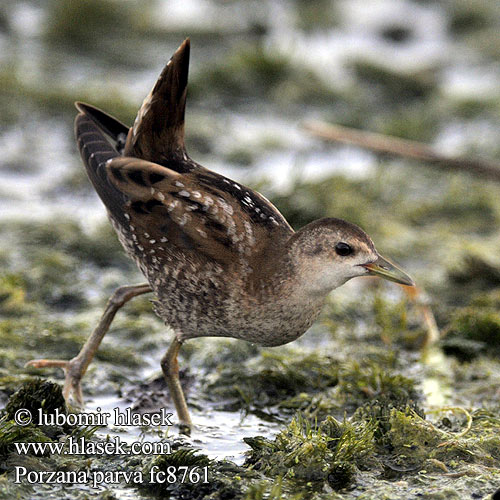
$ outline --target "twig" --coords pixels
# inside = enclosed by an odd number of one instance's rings
[[[461,170],[473,175],[500,182],[500,163],[492,161],[444,155],[438,152],[428,145],[415,141],[407,140],[395,137],[322,122],[315,121],[305,123],[304,128],[316,136],[327,140],[356,145],[376,152],[405,157],[427,162],[438,167],[451,170]]]

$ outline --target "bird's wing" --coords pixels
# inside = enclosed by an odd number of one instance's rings
[[[186,252],[193,251],[221,263],[232,263],[238,255],[243,256],[250,262],[264,253],[274,238],[283,233],[290,235],[293,231],[277,209],[258,193],[214,173],[207,171],[181,174],[158,164],[131,157],[116,157],[106,164],[108,182],[127,200],[123,207],[127,220],[135,235],[134,242],[144,248],[152,248],[157,254],[177,249]]]
[[[96,107],[82,102],[75,102],[76,108],[97,126],[99,130],[103,132],[111,142],[111,144],[118,153],[122,154],[124,149],[126,140],[130,129],[124,124],[115,118]]]

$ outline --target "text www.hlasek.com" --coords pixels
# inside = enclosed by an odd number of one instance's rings
[[[90,484],[94,489],[103,484],[110,485],[122,482],[139,484],[146,482],[158,484],[170,484],[178,482],[203,483],[208,483],[208,467],[168,466],[165,471],[156,466],[152,467],[147,475],[140,471],[106,471],[92,470],[70,471],[29,471],[26,467],[15,466],[15,483],[19,484],[23,480],[31,484],[41,483],[50,484]],[[172,452],[170,443],[164,441],[156,442],[134,442],[129,445],[120,441],[119,437],[102,442],[87,441],[84,437],[76,439],[70,436],[66,442],[20,442],[14,443],[18,454],[34,454],[38,455],[53,454],[80,455],[137,455],[141,454],[154,455],[167,455]]]
[[[138,455],[143,454],[152,455],[171,454],[171,446],[169,442],[134,442],[130,444],[123,442],[117,437],[110,439],[105,442],[98,442],[88,441],[83,437],[76,439],[70,436],[66,442],[18,442],[14,443],[17,453],[22,455],[31,454],[43,455],[47,453],[53,454],[78,455],[112,455],[116,454],[125,455]]]
[[[139,470],[121,471],[90,469],[80,470],[34,471],[22,466],[15,466],[15,483],[26,482],[30,484],[90,484],[94,489],[104,485],[117,484],[121,482],[138,484],[146,482],[157,484],[170,484],[179,482],[208,483],[208,466],[169,466],[163,469],[154,464],[148,471]],[[119,436],[112,437],[108,435],[105,441],[95,441],[70,435],[64,441],[54,442],[17,442],[13,443],[18,454],[43,456],[52,455],[86,456],[113,455],[168,455],[172,453],[171,444],[167,441],[137,441],[130,443],[121,441]],[[54,414],[47,415],[40,409],[35,416],[29,409],[21,408],[14,414],[14,421],[18,426],[25,427],[35,421],[34,425],[107,425],[111,412],[102,412],[99,407],[95,413],[64,414],[55,409]],[[156,413],[140,415],[133,414],[128,407],[124,412],[114,407],[115,422],[125,426],[163,425],[172,426],[170,419],[172,414],[163,409]]]

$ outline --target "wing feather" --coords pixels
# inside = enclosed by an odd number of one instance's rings
[[[271,233],[269,224],[276,231],[280,229],[292,233],[288,225],[284,229],[281,223],[269,223],[269,216],[264,219],[259,218],[263,223],[258,225],[253,221],[250,212],[245,205],[225,190],[217,188],[212,182],[202,182],[196,173],[181,174],[161,165],[131,157],[118,157],[108,162],[106,166],[109,182],[129,200],[124,206],[129,216],[130,223],[134,229],[138,246],[149,247],[156,245],[153,250],[166,253],[176,249],[185,252],[194,251],[221,263],[229,263],[239,256],[244,256],[248,261],[262,253],[270,240]],[[259,201],[261,208],[256,207],[261,214],[272,210],[275,217],[283,217],[267,200],[245,187],[245,198]]]

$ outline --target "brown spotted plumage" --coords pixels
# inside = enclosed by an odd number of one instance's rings
[[[182,424],[190,425],[189,415],[179,383],[176,357],[181,343],[186,339],[203,336],[222,336],[238,338],[268,346],[280,345],[294,340],[305,332],[318,315],[328,293],[352,277],[374,274],[408,285],[412,283],[410,278],[379,255],[369,237],[358,227],[339,219],[328,218],[316,221],[295,232],[276,208],[260,194],[249,188],[205,168],[190,159],[184,146],[184,124],[190,40],[186,40],[175,53],[140,109],[134,124],[130,129],[102,111],[83,103],[76,103],[79,112],[75,124],[77,143],[90,179],[107,209],[111,221],[127,253],[135,260],[149,283],[127,290],[129,297],[152,290],[155,295],[155,311],[175,332],[175,340],[161,363]],[[91,346],[68,364],[66,394],[79,391],[79,381],[105,332],[100,331],[89,339]],[[47,366],[51,361],[35,362],[36,366]]]

